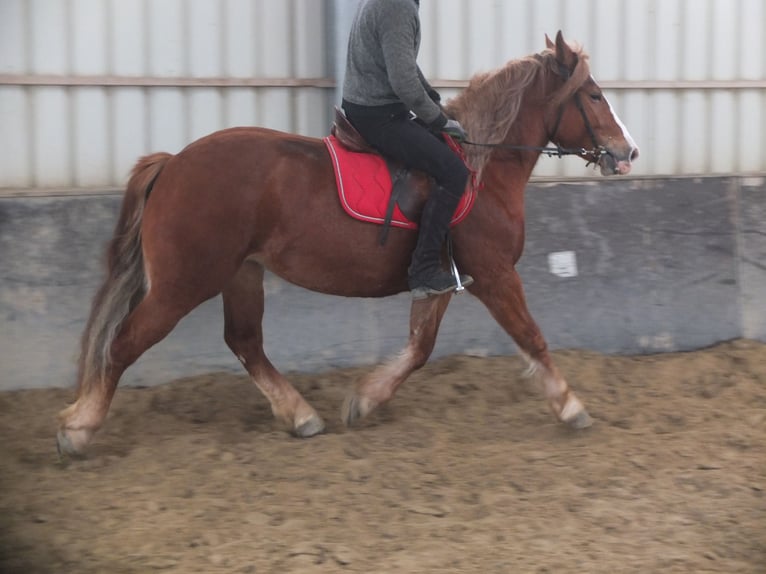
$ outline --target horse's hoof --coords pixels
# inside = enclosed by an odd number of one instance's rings
[[[325,423],[318,415],[314,415],[299,425],[294,429],[294,433],[297,437],[304,438],[308,438],[321,433],[325,430]]]
[[[353,393],[345,398],[341,413],[341,419],[346,426],[351,426],[357,421],[367,416],[374,409],[374,405],[368,399],[361,397],[357,393]]]
[[[578,430],[588,428],[593,424],[593,420],[585,409],[582,410],[569,419],[564,422],[569,426],[574,429]]]
[[[75,458],[84,456],[84,448],[92,434],[88,431],[79,430],[75,431],[71,430],[59,430],[57,434],[57,450],[60,458],[73,457]]]

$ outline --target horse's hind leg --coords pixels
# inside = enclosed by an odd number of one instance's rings
[[[521,280],[516,270],[509,266],[498,276],[486,281],[478,280],[468,289],[482,301],[499,324],[511,335],[530,365],[530,372],[536,374],[542,380],[545,394],[551,409],[557,418],[575,428],[589,427],[592,422],[585,408],[555,366],[549,354],[547,344],[538,326],[528,311]]]
[[[127,317],[111,344],[109,354],[110,360],[104,372],[85,372],[78,388],[77,401],[59,414],[60,426],[57,438],[58,449],[61,454],[74,455],[81,453],[94,434],[101,426],[107,414],[119,380],[125,370],[139,358],[144,352],[164,338],[174,327],[180,319],[195,307],[198,302],[184,305],[174,298],[161,298],[154,292],[150,292]]]
[[[424,365],[432,353],[440,323],[451,299],[451,294],[413,301],[410,317],[410,333],[407,346],[395,357],[378,367],[360,381],[356,388],[344,401],[341,418],[345,424],[349,425],[366,416],[376,408],[391,399],[400,385],[404,382],[411,373]]]
[[[287,379],[278,372],[265,355],[263,348],[262,320],[264,311],[263,267],[255,262],[245,261],[223,293],[225,324],[225,341],[247,370],[255,384],[269,400],[274,415],[288,425],[292,432],[301,437],[309,437],[324,431],[324,422]]]

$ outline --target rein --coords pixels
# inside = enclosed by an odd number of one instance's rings
[[[480,147],[508,149],[512,150],[527,151],[534,151],[539,152],[550,157],[562,157],[570,155],[585,156],[591,155],[595,157],[597,162],[600,157],[608,152],[601,146],[592,149],[580,148],[565,148],[561,146],[532,146],[497,143],[487,143],[475,142],[468,140],[461,140],[462,144]]]

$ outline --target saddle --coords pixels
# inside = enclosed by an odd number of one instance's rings
[[[387,166],[391,177],[392,188],[380,237],[380,245],[385,244],[396,206],[406,218],[413,222],[419,222],[425,204],[433,188],[436,184],[433,178],[422,172],[412,172],[399,163],[384,157]],[[335,106],[335,120],[330,133],[339,141],[342,146],[353,152],[380,155],[376,150],[369,145],[349,121],[339,108]]]

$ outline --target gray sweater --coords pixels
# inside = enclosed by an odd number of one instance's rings
[[[357,105],[375,107],[401,103],[421,119],[435,128],[441,128],[447,121],[439,105],[434,102],[429,95],[431,88],[417,65],[417,57],[421,39],[418,3],[414,0],[362,0],[353,23],[349,39],[348,54],[343,91],[343,99]]]

